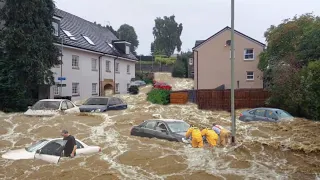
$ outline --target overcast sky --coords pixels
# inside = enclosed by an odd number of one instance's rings
[[[57,7],[63,10],[93,22],[95,21],[103,25],[110,24],[116,31],[120,25],[126,23],[134,27],[139,39],[140,44],[137,50],[138,54],[150,55],[150,44],[153,40],[152,29],[154,25],[154,19],[157,17],[169,16],[175,14],[177,23],[183,23],[183,31],[181,37],[183,51],[191,50],[196,40],[206,39],[226,26],[230,26],[230,5],[231,0],[55,0]],[[235,29],[247,35],[260,41],[265,42],[263,34],[270,25],[278,25],[283,19],[290,18],[297,14],[302,14],[312,12],[316,15],[320,15],[320,0],[235,0]]]

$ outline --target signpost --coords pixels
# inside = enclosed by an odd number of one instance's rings
[[[60,81],[62,81],[66,80],[66,77],[58,77],[59,82]]]

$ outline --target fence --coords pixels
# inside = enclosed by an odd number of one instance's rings
[[[173,104],[186,104],[188,101],[188,92],[186,91],[178,91],[176,92],[171,92],[170,95],[170,103]]]
[[[210,110],[226,110],[230,111],[231,109],[231,94],[230,90],[197,90],[197,94],[196,101],[197,104],[199,109]],[[262,106],[264,106],[266,100],[269,96],[269,92],[262,89],[236,89],[235,92],[235,109],[248,108],[254,108]]]

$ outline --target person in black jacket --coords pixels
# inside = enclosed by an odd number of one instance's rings
[[[66,140],[67,141],[65,145],[64,151],[64,155],[65,157],[69,157],[74,158],[72,157],[76,156],[76,151],[77,147],[75,138],[73,137],[75,136],[70,135],[68,131],[66,130],[62,130],[61,135],[63,136],[63,140]]]

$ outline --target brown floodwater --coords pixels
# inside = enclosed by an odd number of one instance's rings
[[[231,126],[230,113],[221,111],[206,111],[198,110],[195,104],[162,106],[150,104],[145,99],[150,87],[144,87],[139,95],[120,95],[129,105],[128,109],[123,111],[112,111],[102,114],[65,115],[52,117],[26,117],[21,114],[0,114],[0,155],[12,149],[24,148],[32,142],[44,138],[50,138],[59,137],[61,129],[68,129],[72,135],[89,145],[97,145],[103,148],[101,153],[85,156],[81,156],[71,159],[65,158],[56,165],[47,163],[40,160],[19,160],[15,161],[0,159],[0,179],[76,179],[82,180],[131,179],[143,180],[166,179],[170,180],[189,179],[229,180],[256,179],[271,180],[278,179],[283,180],[290,179],[315,180],[320,178],[320,123],[301,119],[296,119],[290,122],[274,123],[263,122],[245,123],[237,120],[237,145],[225,147],[194,149],[189,145],[181,143],[130,136],[131,127],[142,122],[146,119],[151,119],[155,117],[183,119],[188,122],[203,125],[209,125],[216,122],[228,128]],[[156,78],[172,84],[174,89],[190,88],[192,81],[184,79],[172,79],[166,74],[158,74]]]

